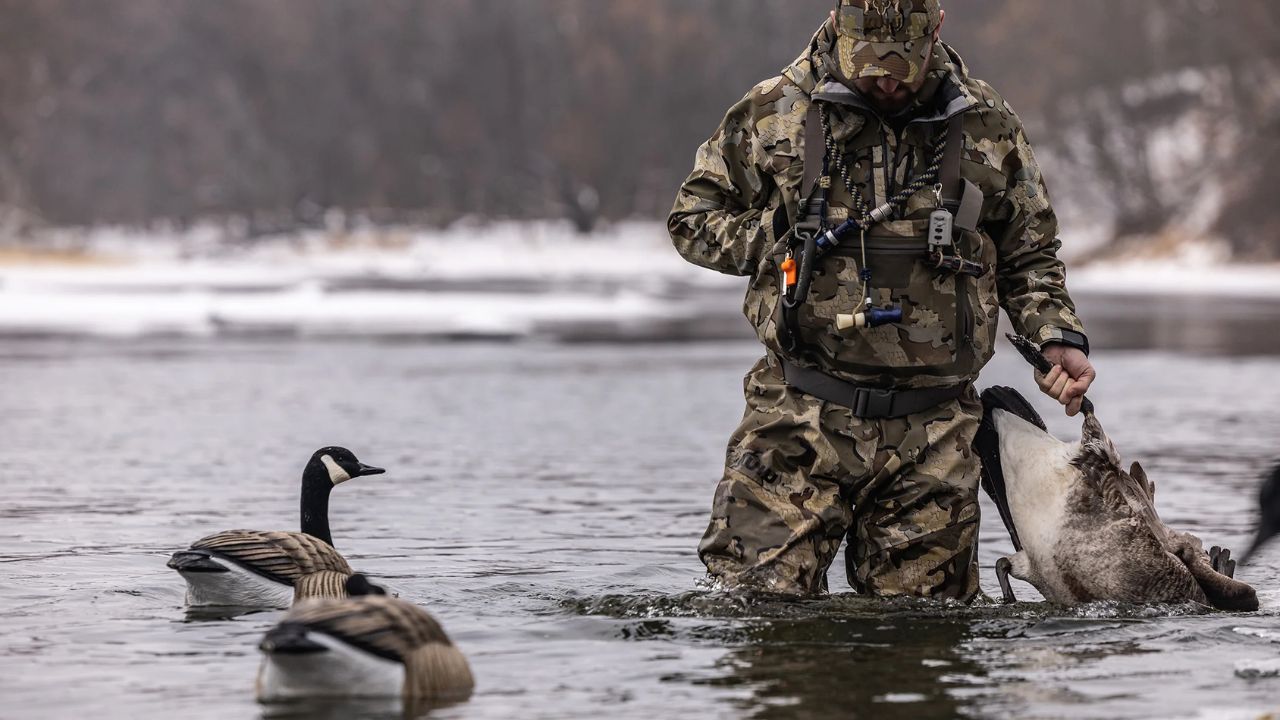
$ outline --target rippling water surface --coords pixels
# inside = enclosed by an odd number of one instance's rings
[[[1238,573],[1262,591],[1264,611],[1246,615],[1205,614],[1188,607],[1093,606],[1064,611],[1028,601],[1011,608],[869,601],[850,594],[837,562],[832,597],[804,602],[720,596],[701,589],[696,544],[704,526],[724,444],[741,413],[741,377],[759,352],[752,344],[587,345],[493,344],[451,345],[276,341],[258,342],[6,340],[0,346],[0,689],[0,718],[399,717],[396,706],[261,707],[252,700],[259,638],[278,612],[209,619],[185,614],[181,579],[163,566],[169,552],[208,532],[235,527],[295,529],[300,466],[322,444],[344,444],[389,474],[350,482],[335,491],[330,510],[336,544],[354,564],[433,610],[472,661],[479,689],[470,703],[431,711],[440,718],[739,718],[1180,718],[1255,717],[1280,707],[1280,548]],[[1280,358],[1271,356],[1103,350],[1094,355],[1104,376],[1092,397],[1123,454],[1148,466],[1166,522],[1240,549],[1250,531],[1257,478],[1280,451]],[[985,590],[997,594],[991,567],[1010,547],[993,511],[986,513],[981,557]],[[1028,369],[1004,350],[983,379],[1032,390]],[[1078,425],[1054,414],[1050,425],[1062,436],[1078,434]]]

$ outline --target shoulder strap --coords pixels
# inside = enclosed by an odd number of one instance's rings
[[[804,171],[801,189],[807,196],[812,194],[823,174],[823,166],[825,159],[825,139],[822,129],[821,111],[816,100],[811,100],[804,124],[805,146]]]
[[[811,99],[804,123],[804,139],[805,146],[800,204],[796,226],[798,230],[806,231],[810,234],[816,233],[825,219],[826,199],[826,190],[829,184],[826,180],[826,140],[823,132],[821,111],[816,100]]]
[[[964,135],[963,130],[965,113],[961,112],[953,116],[948,122],[946,142],[939,181],[943,189],[942,193],[944,206],[955,215],[955,227],[959,230],[975,231],[980,220],[983,198],[980,188],[962,177],[961,167],[964,145]]]
[[[947,135],[939,182],[942,186],[943,203],[954,213],[959,207],[964,189],[961,173],[961,164],[964,142],[963,130],[964,113],[957,113],[948,122]]]
[[[799,205],[791,245],[793,252],[798,250],[799,265],[796,285],[792,290],[794,300],[783,294],[776,306],[775,336],[781,349],[790,354],[801,352],[798,310],[807,297],[813,271],[816,251],[816,237],[825,219],[827,193],[830,183],[826,181],[826,144],[822,124],[821,110],[816,100],[811,99],[804,123],[804,144],[803,177],[800,188]]]

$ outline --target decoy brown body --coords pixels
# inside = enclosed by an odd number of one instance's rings
[[[274,628],[269,631],[259,645],[264,656],[257,682],[258,699],[267,702],[320,697],[399,697],[415,701],[449,702],[468,699],[475,685],[468,662],[432,616],[416,605],[385,595],[385,591],[356,574],[347,583],[349,598],[308,600],[296,604]]]

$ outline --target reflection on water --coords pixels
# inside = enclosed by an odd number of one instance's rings
[[[1145,621],[1210,616],[1213,611],[1192,604],[1148,606],[1102,603],[1067,609],[1032,602],[1005,606],[983,599],[972,605],[906,599],[875,601],[847,593],[801,602],[763,595],[696,592],[669,596],[615,595],[564,601],[563,608],[576,613],[635,619],[619,630],[619,639],[644,642],[679,642],[730,648],[708,679],[676,673],[665,681],[748,690],[748,696],[738,703],[742,718],[953,718],[979,707],[993,713],[999,707],[1020,717],[1027,705],[1026,673],[1084,667],[1093,661],[1161,653],[1138,639],[1155,640],[1169,630]],[[1072,693],[1065,689],[1049,694],[1059,699]]]
[[[1095,606],[1068,610],[1027,602],[1010,607],[875,602],[852,596],[839,571],[831,574],[833,597],[806,602],[724,595],[702,589],[695,547],[705,522],[725,440],[741,415],[741,378],[759,351],[750,343],[609,346],[364,344],[291,341],[207,343],[156,340],[130,343],[47,341],[0,345],[1,396],[0,499],[0,717],[49,718],[403,717],[401,707],[376,703],[259,706],[252,700],[260,637],[281,613],[188,615],[180,580],[164,566],[169,552],[210,531],[230,527],[295,528],[299,467],[317,446],[340,443],[390,472],[344,484],[330,500],[334,537],[351,562],[432,610],[470,659],[479,684],[470,703],[429,710],[431,718],[913,718],[988,717],[1119,718],[1256,717],[1278,706],[1280,679],[1247,671],[1280,658],[1280,547],[1238,573],[1260,588],[1264,611],[1236,617],[1184,607]],[[1139,326],[1162,339],[1183,337],[1155,320],[1135,324],[1089,307],[1101,376],[1094,396],[1104,423],[1126,459],[1141,459],[1157,486],[1157,504],[1167,524],[1237,548],[1248,538],[1257,479],[1280,452],[1280,357],[1230,333],[1201,354],[1132,349]],[[989,507],[980,551],[985,591],[996,594],[992,564],[1012,549]],[[1032,389],[1028,368],[1002,350],[983,381]],[[1056,434],[1079,434],[1079,424],[1038,403]]]
[[[1086,321],[1094,347],[1127,350],[1148,349],[1221,355],[1280,355],[1280,301],[1273,299],[1243,298],[1211,298],[1192,296],[1109,296],[1087,295],[1079,299],[1079,311]]]
[[[818,617],[812,619],[750,623],[742,629],[741,638],[718,665],[725,677],[710,683],[754,688],[752,699],[742,704],[743,716],[763,718],[887,718],[957,717],[962,704],[946,692],[954,685],[979,680],[983,668],[959,655],[958,648],[969,632],[966,623],[956,621],[854,620]]]

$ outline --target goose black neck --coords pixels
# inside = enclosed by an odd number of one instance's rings
[[[333,485],[323,464],[314,461],[304,470],[301,495],[301,532],[333,545],[328,518],[329,499]]]

